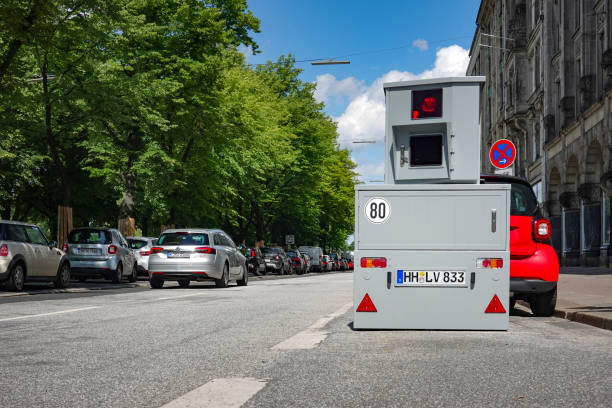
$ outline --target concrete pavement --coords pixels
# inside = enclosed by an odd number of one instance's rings
[[[596,268],[562,267],[560,273],[555,316],[605,329],[612,330],[612,268]]]

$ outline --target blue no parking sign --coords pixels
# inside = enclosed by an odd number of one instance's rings
[[[491,163],[495,167],[499,169],[504,169],[512,165],[516,157],[516,149],[513,143],[506,139],[502,139],[495,142],[491,148],[489,155]]]

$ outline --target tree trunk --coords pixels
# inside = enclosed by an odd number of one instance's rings
[[[59,249],[63,247],[64,243],[67,243],[68,239],[68,233],[72,230],[73,226],[72,208],[70,207],[60,205],[58,208],[58,227],[57,229],[58,233],[57,240]]]

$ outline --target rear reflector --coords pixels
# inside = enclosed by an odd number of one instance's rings
[[[361,259],[361,267],[364,268],[386,268],[387,266],[387,262],[386,258],[382,257],[375,258],[369,257],[364,257],[362,258]]]
[[[367,293],[366,293],[364,297],[356,310],[356,312],[377,312],[377,310],[371,299]]]
[[[499,258],[479,258],[481,259],[477,259],[477,268],[492,269],[499,269],[503,268],[503,259]]]
[[[506,313],[506,311],[496,294],[494,296],[485,310],[485,313]]]

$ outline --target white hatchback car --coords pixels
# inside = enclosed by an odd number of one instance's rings
[[[157,245],[151,248],[149,259],[150,284],[152,288],[161,288],[166,280],[178,281],[179,285],[185,287],[189,285],[191,281],[199,281],[214,280],[217,287],[226,288],[231,280],[235,280],[239,286],[246,286],[248,282],[248,275],[245,256],[241,253],[228,235],[220,229],[171,229],[163,232],[158,240]]]

